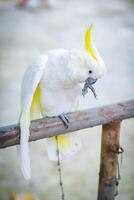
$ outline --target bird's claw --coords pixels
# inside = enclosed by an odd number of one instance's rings
[[[68,129],[69,126],[69,122],[70,124],[69,118],[63,113],[59,115],[59,117]]]

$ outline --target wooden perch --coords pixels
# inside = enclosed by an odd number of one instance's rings
[[[72,113],[68,113],[67,115],[70,120],[70,125],[67,129],[62,122],[58,117],[48,118],[39,119],[31,122],[30,133],[30,137],[29,141],[35,141],[40,139],[58,135],[59,134],[63,134],[74,131],[95,126],[102,125],[102,134],[101,149],[100,170],[99,177],[98,196],[98,200],[114,200],[117,193],[117,185],[118,177],[116,177],[118,166],[118,157],[120,146],[119,141],[120,137],[120,128],[122,120],[134,117],[134,100],[119,103],[86,110]],[[19,124],[15,124],[17,125],[12,125],[0,128],[0,148],[3,148],[14,145],[19,144],[20,131]]]
[[[134,117],[134,100],[130,100],[132,101],[120,102],[122,103],[113,104],[96,108],[88,109],[83,111],[79,111],[67,114],[70,120],[70,125],[68,129],[64,126],[62,122],[58,117],[48,118],[49,117],[36,120],[31,122],[30,133],[30,137],[29,141],[35,141],[43,138],[47,138],[59,134],[63,134],[74,131],[99,125],[107,124],[111,122],[118,121],[129,118]],[[20,133],[19,124],[14,124],[16,125],[10,125],[5,127],[1,127],[0,130],[0,148],[3,148],[14,145],[19,144],[19,139]]]

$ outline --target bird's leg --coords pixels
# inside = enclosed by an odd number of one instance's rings
[[[64,113],[63,113],[59,115],[59,117],[68,129],[69,126],[69,122],[70,124],[69,119]]]
[[[92,91],[95,98],[97,99],[97,95],[95,91],[95,90],[92,85],[89,85],[88,88]]]

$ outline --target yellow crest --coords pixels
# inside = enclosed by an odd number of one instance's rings
[[[96,57],[91,47],[92,34],[92,30],[93,26],[92,23],[89,28],[86,30],[85,35],[85,48],[88,53],[89,53],[92,58],[96,60]]]

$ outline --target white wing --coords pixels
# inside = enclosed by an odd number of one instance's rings
[[[21,101],[21,106],[20,125],[20,129],[21,133],[20,138],[20,148],[21,166],[22,172],[24,176],[25,179],[27,180],[31,178],[31,172],[29,154],[28,143],[29,135],[30,117],[30,108],[32,103],[32,99],[35,91],[40,81],[48,59],[49,58],[45,55],[40,55],[36,60],[27,70],[24,75],[23,81],[22,82]]]

